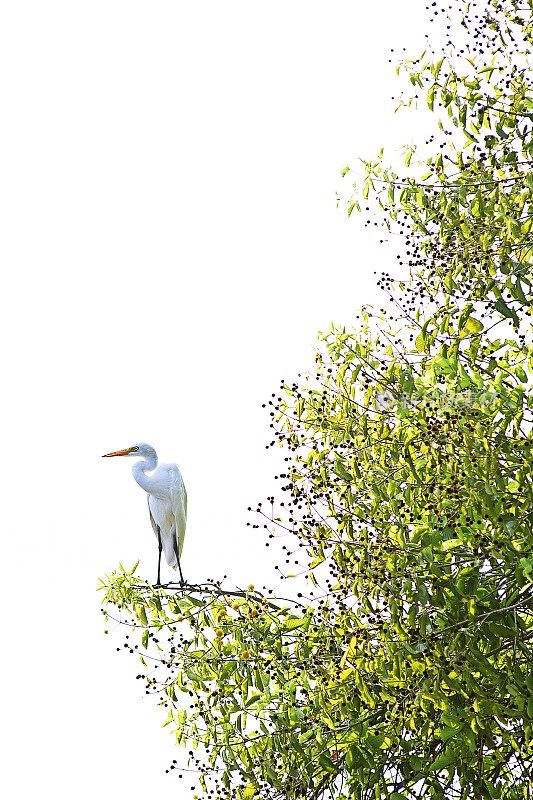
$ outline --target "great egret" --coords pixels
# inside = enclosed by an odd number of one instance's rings
[[[102,457],[131,456],[145,459],[135,463],[131,469],[136,482],[148,493],[148,504],[151,523],[158,540],[159,550],[157,580],[157,585],[160,585],[161,552],[163,551],[168,565],[179,570],[181,583],[184,583],[180,562],[186,528],[187,506],[187,495],[180,469],[176,464],[158,464],[157,453],[153,447],[145,443],[140,443],[131,447],[106,454]]]

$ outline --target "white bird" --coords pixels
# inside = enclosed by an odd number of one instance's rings
[[[158,540],[159,550],[157,580],[157,585],[160,585],[161,552],[164,552],[167,563],[172,567],[179,570],[181,584],[184,584],[180,561],[185,535],[187,511],[187,494],[179,467],[175,464],[158,464],[157,453],[153,447],[145,443],[140,443],[131,447],[106,454],[102,457],[131,456],[143,458],[132,466],[132,472],[136,482],[148,493],[148,504],[151,523]]]

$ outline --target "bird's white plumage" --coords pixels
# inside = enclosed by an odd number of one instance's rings
[[[187,495],[180,470],[176,465],[168,464],[161,464],[152,476],[162,490],[148,494],[148,505],[152,523],[157,538],[157,526],[159,527],[165,559],[170,566],[177,570],[177,560],[181,555],[184,541],[187,513]]]

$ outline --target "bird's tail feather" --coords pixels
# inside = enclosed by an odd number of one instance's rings
[[[162,535],[162,542],[165,559],[168,565],[175,569],[177,568],[177,557],[175,552],[174,543],[174,535]]]

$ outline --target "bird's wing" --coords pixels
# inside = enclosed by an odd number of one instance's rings
[[[147,495],[148,506],[150,519],[152,527],[156,536],[157,539],[159,535],[159,533],[158,527],[154,519],[150,503],[150,495]]]
[[[172,509],[175,521],[175,528],[178,547],[178,557],[181,558],[185,534],[187,518],[187,494],[181,473],[178,467],[173,465],[170,471],[170,490]]]
[[[148,503],[151,523],[157,538],[161,537],[162,548],[167,562],[173,568],[177,568],[177,560],[175,550],[176,534],[174,518],[171,504],[168,500],[164,500],[153,495],[148,495]]]

